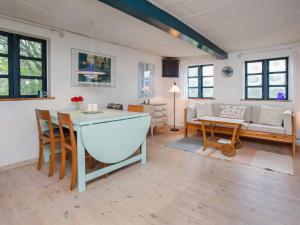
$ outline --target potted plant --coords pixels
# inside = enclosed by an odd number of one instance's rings
[[[82,96],[76,96],[71,98],[71,102],[75,105],[75,109],[78,110],[82,109],[81,108],[81,105],[84,100]]]

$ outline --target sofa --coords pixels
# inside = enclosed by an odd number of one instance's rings
[[[275,125],[265,124],[259,123],[260,119],[261,108],[262,106],[258,106],[244,105],[245,110],[243,118],[244,122],[241,127],[240,133],[240,137],[250,138],[280,142],[291,144],[291,148],[292,156],[294,157],[296,153],[295,116],[290,110],[286,110],[282,109],[282,120],[281,125],[273,126]],[[196,121],[197,117],[196,106],[188,106],[185,110],[185,135],[187,138],[189,129],[194,129],[201,130],[201,126],[199,122]],[[221,111],[224,106],[229,104],[215,103],[211,103],[211,116],[220,117]],[[215,127],[215,132],[225,134],[232,134],[231,128],[223,126]],[[205,129],[209,131],[209,126]],[[242,106],[240,105],[230,105],[233,106]]]

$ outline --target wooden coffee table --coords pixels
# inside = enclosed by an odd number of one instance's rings
[[[209,116],[194,120],[200,122],[202,126],[203,138],[203,142],[204,146],[203,151],[205,151],[208,146],[210,146],[221,150],[222,153],[226,156],[233,157],[236,153],[236,149],[240,148],[241,146],[241,142],[239,137],[239,133],[241,126],[244,121],[245,120],[233,119],[225,118]],[[232,135],[231,139],[225,139],[215,136],[215,132],[214,128],[218,126],[223,126],[227,127],[232,128]],[[208,125],[211,136],[207,137],[206,131],[207,124]]]

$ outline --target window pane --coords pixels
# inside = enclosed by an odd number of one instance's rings
[[[262,73],[262,62],[248,62],[247,65],[247,70],[248,74],[258,73]]]
[[[36,79],[21,79],[21,95],[37,95],[38,91],[42,90],[42,80]]]
[[[20,68],[21,76],[42,76],[42,62],[38,61],[29,60],[25,60],[21,59],[20,62]]]
[[[282,60],[273,60],[269,61],[269,72],[282,72],[286,71],[286,60],[284,59]]]
[[[248,98],[254,98],[261,99],[262,97],[262,88],[248,88],[247,91]]]
[[[280,93],[284,94],[285,97],[286,95],[286,91],[285,87],[270,87],[269,90],[269,98],[274,99],[276,99],[278,95],[278,93]]]
[[[203,86],[206,87],[212,87],[214,84],[214,78],[212,77],[204,77],[203,80]]]
[[[8,54],[8,41],[6,36],[4,36],[0,35],[0,53],[4,54]]]
[[[202,68],[203,72],[203,76],[213,76],[214,74],[214,70],[213,66],[203,66]]]
[[[6,57],[0,57],[0,75],[8,75],[8,58]]]
[[[286,74],[284,73],[278,73],[274,74],[269,74],[269,84],[272,85],[285,85],[286,83]]]
[[[197,77],[198,75],[198,67],[192,67],[188,68],[188,77]]]
[[[9,94],[9,89],[8,78],[0,78],[0,96],[8,96]]]
[[[261,86],[262,84],[262,75],[251,75],[247,76],[247,86]]]
[[[198,87],[198,78],[190,78],[188,79],[189,83],[188,86],[191,87]]]
[[[20,42],[20,55],[22,56],[38,58],[42,58],[42,53],[41,48],[42,50],[42,44],[38,42],[30,41],[21,39]]]
[[[188,91],[188,97],[197,98],[198,96],[198,88],[189,88]]]
[[[206,98],[213,97],[214,92],[213,94],[213,88],[203,88],[203,97]]]

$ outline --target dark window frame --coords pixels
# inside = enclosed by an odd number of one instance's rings
[[[270,87],[284,87],[285,89],[286,97],[285,95],[285,100],[289,100],[289,57],[279,57],[275,58],[270,58],[258,60],[255,60],[245,61],[245,99],[248,100],[276,100],[276,98],[270,98],[270,90],[269,92]],[[269,63],[270,61],[274,61],[277,60],[285,60],[286,65],[286,69],[285,71],[275,72],[270,72],[269,69]],[[272,74],[281,74],[283,73],[285,74],[286,84],[284,85],[270,85],[269,82],[269,75]],[[247,65],[249,63],[254,63],[256,62],[261,62],[262,64],[262,73],[250,73],[249,75]],[[248,86],[248,77],[250,76],[254,76],[257,75],[261,75],[262,77],[262,84],[258,86]],[[261,88],[262,90],[262,97],[260,98],[249,98],[248,95],[248,88],[256,88],[254,87]]]
[[[42,80],[42,91],[47,91],[47,41],[42,39],[22,35],[14,33],[4,32],[6,31],[0,31],[0,36],[6,36],[8,40],[8,55],[7,53],[8,61],[8,75],[6,76],[0,75],[0,78],[9,78],[9,95],[4,96],[0,96],[0,98],[35,98],[39,95],[21,95],[21,79],[33,79]],[[42,65],[42,72],[41,76],[28,76],[20,74],[20,65],[21,59],[33,60],[40,61]],[[20,40],[26,40],[41,43],[41,58],[30,57],[22,56],[20,54]],[[0,54],[1,56],[5,54]]]
[[[203,83],[204,78],[208,78],[210,77],[214,78],[214,74],[210,76],[203,76],[203,67],[211,66],[215,67],[214,66],[213,64],[205,64],[203,65],[198,65],[188,66],[188,72],[187,76],[188,82],[188,91],[187,96],[188,94],[188,99],[196,99],[200,98],[207,99],[212,99],[215,97],[204,97],[203,94],[203,89],[207,88],[211,88],[214,89],[214,85],[212,86],[204,86]],[[191,78],[197,78],[198,80],[198,86],[196,87],[190,87],[189,84],[189,79]],[[198,68],[198,75],[193,77],[190,77],[189,74],[189,69],[192,68]],[[189,89],[198,89],[198,96],[196,97],[190,97],[189,94]]]

